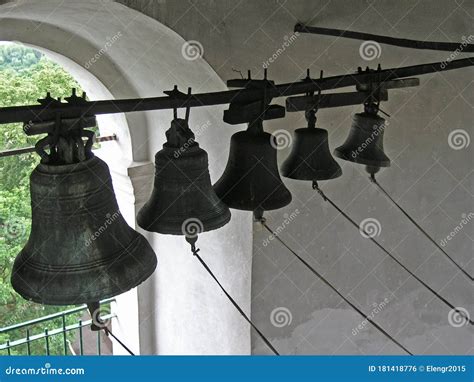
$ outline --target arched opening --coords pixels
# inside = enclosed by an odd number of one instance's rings
[[[2,271],[0,281],[1,298],[0,313],[0,327],[10,327],[1,337],[0,341],[3,345],[7,341],[18,344],[6,349],[2,348],[1,354],[44,354],[44,342],[39,340],[21,344],[21,339],[25,338],[25,328],[17,325],[23,322],[37,321],[46,316],[51,318],[47,325],[74,327],[80,320],[87,321],[87,316],[73,307],[42,305],[24,299],[13,289],[11,282],[13,262],[21,248],[26,245],[31,227],[30,186],[29,182],[32,169],[36,167],[40,161],[40,156],[28,149],[18,154],[2,158],[0,162],[0,255]],[[70,97],[72,87],[81,94],[82,88],[70,74],[40,51],[24,45],[0,41],[0,107],[27,105],[36,103],[38,99],[43,98],[50,91],[60,98]],[[94,351],[98,340],[101,354],[111,354],[111,343],[106,336],[100,336],[96,339],[94,335],[88,331],[80,335],[79,330],[69,330],[61,335],[52,335],[48,341],[48,350],[50,354],[80,354],[86,351]],[[21,123],[0,125],[0,150],[24,149],[31,147],[38,140],[37,136],[32,137],[25,134]],[[41,336],[44,332],[40,324],[31,323],[27,326],[29,337]],[[76,312],[56,318],[60,312],[72,309]],[[104,305],[105,309],[110,309],[109,305]]]
[[[61,65],[76,78],[91,99],[112,99],[153,96],[176,85],[181,89],[191,86],[195,92],[224,89],[224,83],[202,58],[191,60],[182,54],[184,40],[171,30],[156,21],[117,3],[89,1],[79,3],[67,0],[60,9],[54,1],[30,1],[22,4],[6,4],[0,8],[4,17],[0,26],[0,40],[17,41],[39,49]],[[248,354],[250,350],[250,329],[191,256],[187,245],[182,238],[151,234],[146,235],[158,256],[158,269],[151,278],[134,290],[118,297],[116,306],[117,318],[115,330],[134,352],[144,354]],[[99,154],[110,166],[116,196],[123,216],[133,228],[137,228],[135,221],[136,212],[148,198],[154,174],[153,154],[160,149],[171,118],[168,112],[145,112],[98,117],[101,134],[117,134],[117,142],[105,145]],[[248,311],[250,307],[251,245],[251,214],[235,212],[230,224],[218,231],[203,234],[199,241],[202,252],[210,260],[213,268],[242,306]],[[205,133],[199,136],[199,144],[209,152],[211,180],[215,180],[225,166],[220,159],[227,156],[228,144],[232,130],[222,128],[222,107],[213,107],[192,111],[190,121],[191,126],[206,126]],[[54,10],[54,18],[49,17]]]

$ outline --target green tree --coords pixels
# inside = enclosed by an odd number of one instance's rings
[[[36,64],[41,60],[42,54],[38,51],[26,47],[22,45],[16,44],[10,44],[6,45],[0,45],[0,70],[11,68],[17,70],[21,70]]]
[[[29,189],[29,175],[39,161],[39,157],[35,153],[0,158],[0,328],[64,310],[66,307],[46,306],[26,301],[13,290],[10,283],[10,278],[13,261],[27,240],[31,223],[31,213]],[[36,104],[38,98],[44,98],[48,90],[55,97],[65,97],[71,95],[71,88],[77,88],[81,92],[79,84],[59,66],[32,49],[15,45],[0,45],[0,107]],[[0,150],[32,146],[39,138],[25,136],[21,124],[0,124]],[[52,354],[59,354],[63,351],[62,336],[56,336],[50,340],[50,349]],[[26,336],[24,332],[0,335],[0,344]],[[44,354],[44,342],[32,343],[32,353]],[[18,353],[25,354],[25,347],[12,349],[12,354]],[[61,320],[49,324],[49,329],[61,326]],[[43,331],[44,326],[36,328],[30,335]],[[77,316],[68,318],[68,323],[77,322]]]

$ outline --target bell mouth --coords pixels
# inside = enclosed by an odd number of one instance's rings
[[[282,173],[285,178],[302,181],[319,181],[335,179],[342,176],[342,169],[338,166],[330,170],[324,170],[314,171],[312,175],[303,175],[299,174],[297,170],[291,172],[286,174]]]
[[[27,300],[46,305],[73,305],[87,303],[91,301],[97,301],[119,295],[141,284],[153,274],[157,266],[157,259],[147,240],[139,233],[135,231],[133,239],[121,253],[114,253],[98,262],[80,264],[74,267],[67,265],[53,267],[35,263],[32,254],[24,248],[15,261],[11,281],[13,287],[17,293]],[[79,289],[71,290],[71,285],[81,285]],[[102,275],[112,275],[106,278]],[[84,284],[84,280],[90,281]]]
[[[378,160],[372,160],[364,158],[358,156],[354,156],[346,151],[340,148],[336,148],[333,152],[334,156],[347,161],[368,166],[377,167],[390,167],[391,163],[390,159],[387,158],[385,154],[380,153],[381,157],[382,155],[388,159]]]
[[[186,225],[193,224],[193,220],[202,227],[198,230],[200,231],[195,234],[199,234],[215,230],[221,228],[231,220],[231,213],[227,208],[223,208],[206,217],[200,216],[199,219],[191,217],[187,215],[181,218],[174,217],[162,219],[154,219],[147,216],[145,212],[139,213],[137,217],[137,222],[140,227],[150,232],[155,232],[160,234],[180,236],[186,236]]]

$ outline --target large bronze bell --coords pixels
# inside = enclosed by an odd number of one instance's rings
[[[219,228],[229,222],[231,216],[228,207],[218,198],[211,185],[210,176],[208,168],[208,154],[194,141],[194,135],[189,128],[186,119],[173,119],[170,129],[166,132],[167,142],[163,145],[163,149],[156,153],[155,160],[155,174],[154,187],[150,198],[138,214],[137,219],[138,225],[146,230],[165,234],[184,235],[203,232]]]
[[[352,125],[348,136],[344,144],[334,150],[334,155],[342,159],[356,163],[365,164],[368,168],[369,172],[376,171],[381,167],[390,167],[390,160],[384,152],[383,143],[383,136],[385,128],[385,119],[371,113],[363,112],[354,115]]]
[[[120,294],[138,285],[152,274],[157,263],[155,254],[145,238],[127,225],[119,210],[114,194],[110,175],[107,164],[92,154],[87,160],[71,164],[39,164],[31,174],[30,183],[32,211],[32,225],[29,240],[14,262],[11,281],[14,289],[25,298],[41,304],[62,305],[89,303]]]
[[[231,208],[253,211],[278,209],[287,205],[291,202],[291,193],[284,185],[279,175],[277,163],[276,138],[271,134],[264,132],[260,125],[257,132],[248,130],[235,133],[231,138],[229,157],[224,173],[214,186],[217,195]]]
[[[328,134],[327,130],[315,127],[316,118],[314,109],[307,113],[308,127],[295,130],[291,153],[281,166],[281,172],[283,176],[294,179],[311,181],[326,180],[336,178],[342,175],[342,171],[338,163],[335,161],[330,152],[328,142]]]

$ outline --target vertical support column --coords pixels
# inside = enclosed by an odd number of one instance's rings
[[[135,217],[138,211],[148,198],[153,183],[154,171],[153,162],[131,162],[109,157],[105,151],[99,150],[94,153],[103,159],[108,164],[112,178],[115,195],[122,215],[128,224],[148,238],[148,234],[138,228]],[[144,296],[148,296],[151,289],[148,281],[116,298],[116,302],[111,304],[111,308],[118,317],[112,320],[112,331],[136,354],[150,353],[151,349],[146,344],[148,338],[154,336],[146,330],[146,314],[143,310],[143,306],[153,305],[151,301],[146,304],[139,304]],[[113,341],[113,354],[127,354],[122,347]]]

